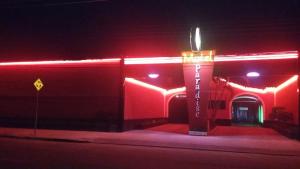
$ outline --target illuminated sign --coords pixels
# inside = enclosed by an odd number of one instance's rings
[[[184,52],[182,53],[183,63],[194,67],[193,71],[194,85],[193,83],[194,89],[194,96],[195,102],[194,100],[195,106],[195,117],[198,118],[199,118],[200,112],[200,78],[201,64],[207,62],[213,62],[214,58],[215,52],[214,50],[205,50],[203,51],[192,51]]]
[[[205,50],[203,51],[191,51],[183,52],[182,55],[183,61],[181,62],[185,63],[189,63],[193,64],[191,63],[208,62],[213,62],[214,60],[215,51],[213,50]]]
[[[210,86],[209,85],[211,81],[214,63],[214,58],[215,50],[205,50],[203,51],[191,51],[182,53],[182,58],[184,78],[186,89],[187,102],[189,115],[189,134],[194,135],[207,135],[209,128],[208,106]]]
[[[40,91],[42,89],[44,85],[42,81],[40,81],[42,80],[38,78],[34,83],[33,83],[35,88],[36,88],[37,91]]]
[[[195,101],[196,105],[195,110],[196,111],[195,115],[198,119],[200,112],[200,69],[201,67],[199,63],[197,64],[195,64]]]

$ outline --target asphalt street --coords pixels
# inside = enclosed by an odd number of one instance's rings
[[[267,169],[265,168],[280,169],[285,168],[294,169],[298,169],[300,165],[300,156],[273,155],[267,154],[245,153],[214,151],[158,147],[144,146],[120,145],[95,143],[80,143],[62,142],[7,138],[0,138],[0,168],[3,169],[101,169],[155,169],[164,168],[162,169],[198,168],[217,169],[221,168],[240,169]]]

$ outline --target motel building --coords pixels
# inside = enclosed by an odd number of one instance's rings
[[[289,51],[225,55],[219,54],[212,50],[185,52],[178,56],[128,57],[104,59],[76,60],[5,62],[0,62],[0,122],[1,126],[33,128],[35,124],[37,128],[71,129],[98,130],[103,131],[122,131],[170,123],[176,123],[187,124],[190,135],[208,135],[215,126],[222,125],[251,125],[259,127],[271,127],[287,135],[297,136],[299,132],[299,88],[298,51]],[[39,91],[33,83],[39,78],[43,87]]]
[[[106,59],[75,60],[65,61],[46,61],[8,62],[0,63],[0,99],[0,124],[14,126],[41,128],[55,128],[84,129],[114,131],[121,131],[158,125],[166,123],[179,123],[188,125],[188,134],[192,135],[207,136],[213,128],[219,125],[252,125],[264,127],[272,127],[294,138],[299,136],[299,86],[298,51],[254,53],[239,55],[216,55],[216,50],[201,50],[201,43],[200,28],[196,27],[194,37],[190,36],[190,41],[194,40],[195,44],[191,44],[191,51],[183,52],[181,56],[165,57],[161,56],[151,57],[126,57]]]

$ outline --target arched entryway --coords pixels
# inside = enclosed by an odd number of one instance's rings
[[[188,112],[187,103],[186,94],[178,94],[174,96],[173,96],[168,103],[168,119],[169,123],[188,123]]]
[[[256,96],[252,95],[240,95],[235,97],[232,101],[231,108],[231,112],[232,122],[235,124],[242,124],[251,125],[262,124],[264,119],[264,110],[262,100]]]

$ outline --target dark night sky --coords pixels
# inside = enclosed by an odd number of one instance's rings
[[[128,56],[159,56],[180,55],[181,51],[189,49],[189,31],[191,27],[197,25],[201,26],[204,48],[215,48],[218,54],[226,54],[269,51],[294,50],[300,49],[300,0],[247,0],[241,1],[233,0],[185,1],[181,0],[159,1],[135,1],[131,0],[115,1],[114,0],[99,2],[83,0],[3,0],[0,3],[0,54],[1,60],[34,60],[98,58]]]

